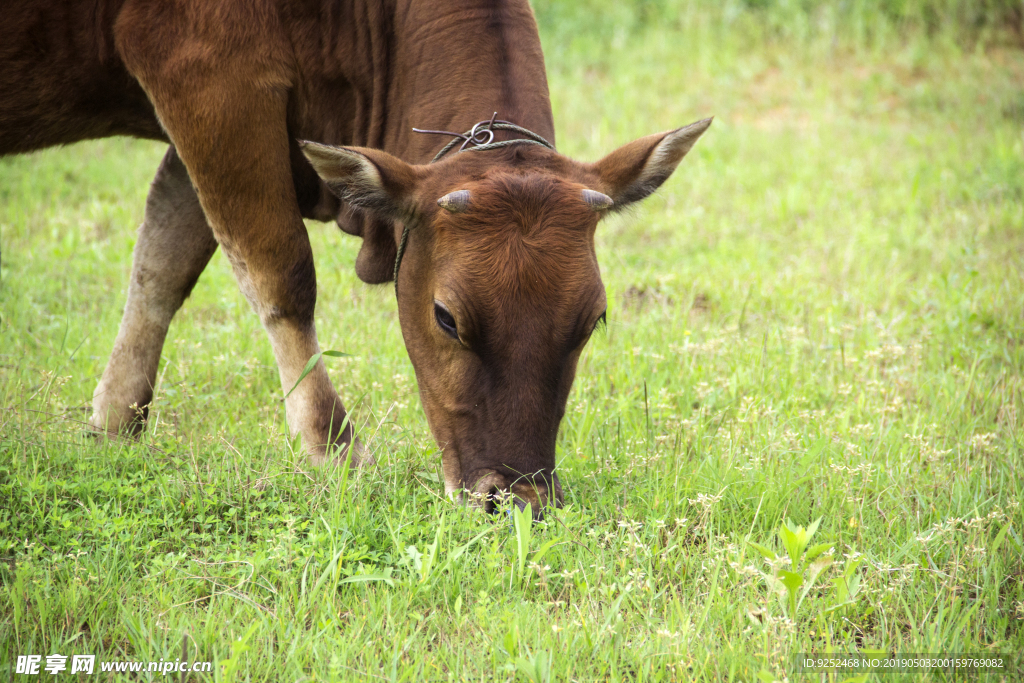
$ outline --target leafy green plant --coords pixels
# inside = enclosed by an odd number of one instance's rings
[[[779,529],[778,536],[787,554],[781,557],[767,547],[753,542],[748,543],[768,561],[772,568],[771,572],[763,574],[775,591],[786,598],[781,603],[789,619],[796,620],[799,609],[823,570],[832,563],[832,557],[822,554],[834,545],[829,542],[809,546],[822,518],[818,518],[806,528],[794,525],[788,518]],[[784,569],[787,559],[791,569]]]
[[[527,657],[517,657],[515,661],[517,672],[523,677],[531,683],[549,683],[552,679],[551,671],[552,667],[552,658],[550,652],[543,650],[536,652],[536,654],[532,653],[527,649]]]
[[[844,613],[855,604],[861,592],[861,577],[858,570],[864,560],[863,556],[857,555],[847,560],[842,574],[832,579],[833,589],[832,594],[832,605],[820,612],[823,617],[836,613]],[[865,616],[874,610],[869,607],[869,611]]]
[[[532,505],[528,503],[521,511],[516,505],[511,504],[517,563],[515,575],[521,584],[526,580],[528,564],[528,556],[530,564],[539,564],[551,548],[558,543],[559,539],[553,538],[544,541],[539,548],[529,557],[531,544],[533,524]]]
[[[423,586],[431,584],[437,580],[438,576],[450,568],[479,541],[494,530],[490,528],[486,529],[476,535],[468,541],[447,553],[442,564],[438,564],[445,537],[446,527],[446,514],[442,513],[437,523],[433,541],[427,545],[421,552],[416,545],[408,545],[404,550],[404,555],[400,561],[409,568],[412,580],[416,585]]]
[[[259,627],[259,623],[252,623],[243,635],[231,642],[230,646],[231,652],[230,657],[223,659],[219,661],[220,673],[218,679],[229,683],[237,678],[239,671],[245,667],[247,659],[244,655],[252,648],[250,641]]]

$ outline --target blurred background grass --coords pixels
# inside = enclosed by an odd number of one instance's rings
[[[1019,0],[723,0],[641,0],[618,2],[614,0],[584,0],[577,2],[538,0],[533,3],[541,27],[558,40],[556,48],[597,60],[609,42],[653,28],[705,39],[720,45],[752,46],[775,40],[801,44],[880,49],[892,47],[893,42],[919,41],[934,44],[954,45],[966,50],[997,44],[1020,45],[1024,35],[1024,7]]]

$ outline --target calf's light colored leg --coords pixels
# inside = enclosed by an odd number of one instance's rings
[[[170,322],[190,292],[218,246],[186,171],[172,146],[163,159],[149,192],[144,219],[133,254],[133,265],[124,314],[111,356],[93,396],[93,412],[89,422],[94,428],[111,433],[138,433],[143,427],[152,398],[160,356]]]
[[[283,392],[294,386],[309,358],[320,351],[314,323],[316,280],[311,246],[298,207],[291,167],[287,116],[294,75],[290,41],[278,24],[278,14],[262,7],[241,13],[223,13],[218,3],[129,3],[118,18],[117,46],[131,74],[140,81],[186,168],[214,236],[232,265],[238,284],[262,321],[274,351]],[[291,433],[300,435],[313,465],[351,452],[355,463],[372,461],[362,456],[344,407],[321,361],[284,402]],[[148,12],[158,5],[160,11],[158,23]]]

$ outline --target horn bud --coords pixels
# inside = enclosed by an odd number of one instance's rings
[[[582,189],[582,199],[592,211],[600,211],[605,210],[613,206],[614,202],[610,197],[602,193],[588,189]]]
[[[466,190],[457,190],[443,196],[436,201],[438,205],[449,212],[455,214],[463,212],[469,208],[470,191]]]

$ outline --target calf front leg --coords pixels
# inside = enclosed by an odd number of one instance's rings
[[[93,411],[89,422],[95,429],[111,433],[138,433],[143,428],[152,397],[161,352],[171,320],[189,294],[217,247],[216,243],[184,166],[172,146],[160,165],[148,195],[144,221],[139,229],[126,305],[118,334],[109,361],[93,396]]]
[[[232,41],[210,38],[225,30],[221,16],[202,3],[187,11],[171,3],[156,26],[128,9],[119,20],[121,31],[118,43],[130,71],[141,82],[187,170],[213,233],[231,263],[239,286],[261,319],[273,347],[283,393],[294,387],[309,359],[319,351],[314,322],[316,283],[310,243],[299,210],[292,176],[286,120],[289,68],[286,55],[290,43],[276,32],[273,15],[254,12],[250,23],[231,24]],[[358,465],[360,447],[352,448],[355,431],[321,361],[284,401],[290,432],[300,435],[313,465],[354,450],[353,459]],[[271,22],[261,29],[259,21]]]
[[[308,237],[303,229],[277,244],[239,240],[223,235],[220,240],[241,289],[259,316],[269,337],[278,367],[282,391],[286,393],[285,404],[287,420],[292,437],[300,434],[312,465],[318,466],[329,460],[332,447],[338,447],[340,458],[354,441],[353,464],[369,464],[373,461],[354,437],[353,426],[348,423],[346,411],[327,374],[323,361],[319,359],[309,374],[299,382],[301,374],[311,357],[320,353],[313,317],[316,294],[315,272]]]

